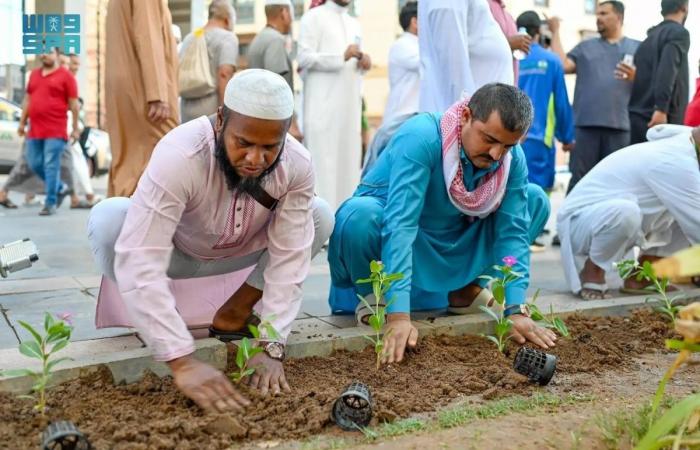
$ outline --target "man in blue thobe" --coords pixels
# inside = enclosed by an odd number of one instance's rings
[[[541,20],[535,11],[526,11],[517,18],[517,28],[525,28],[533,40],[529,54],[519,62],[520,71],[518,85],[530,98],[534,106],[534,119],[522,147],[526,158],[530,182],[538,185],[548,192],[553,188],[555,174],[555,158],[556,148],[554,144],[555,137],[564,144],[564,150],[568,152],[574,140],[573,111],[567,93],[563,65],[557,55],[545,49],[538,44],[540,34]]]
[[[370,285],[355,283],[369,275],[370,260],[382,260],[388,273],[401,272],[405,277],[393,284],[386,297],[393,300],[388,307],[384,362],[397,362],[402,359],[405,348],[417,344],[417,331],[410,321],[410,311],[443,308],[450,306],[469,306],[486,284],[477,277],[485,274],[494,275],[492,267],[509,255],[518,259],[513,269],[524,276],[506,287],[506,312],[513,321],[513,336],[519,342],[530,341],[545,348],[554,345],[555,336],[551,331],[536,326],[519,306],[525,303],[529,276],[529,243],[541,232],[549,215],[549,201],[540,187],[528,183],[525,158],[518,143],[527,130],[532,120],[532,106],[526,95],[516,87],[494,82],[479,89],[468,102],[459,103],[444,114],[422,113],[408,120],[399,130],[354,193],[337,211],[335,228],[330,240],[329,251],[332,285],[329,301],[332,312],[338,314],[354,313],[358,303],[357,294],[365,296],[371,292]],[[460,104],[458,136],[454,159],[461,170],[461,185],[470,193],[479,193],[479,187],[493,181],[504,161],[509,161],[509,171],[495,209],[481,218],[463,213],[446,184],[443,143],[450,134],[445,131],[449,124],[443,119]]]

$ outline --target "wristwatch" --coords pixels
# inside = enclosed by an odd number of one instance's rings
[[[285,355],[285,349],[284,344],[274,341],[260,341],[259,343],[261,348],[263,348],[264,352],[271,358],[280,361],[284,361]]]
[[[526,317],[531,318],[530,307],[526,304],[520,304],[518,305],[512,305],[505,308],[504,312],[504,316],[507,317],[514,314],[520,314]]]

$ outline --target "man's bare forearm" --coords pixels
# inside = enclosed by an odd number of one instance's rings
[[[223,65],[218,68],[217,75],[217,86],[218,102],[220,105],[223,104],[224,94],[225,96],[225,90],[229,80],[232,78],[236,71],[236,67],[231,65]]]
[[[30,96],[28,93],[24,98],[22,103],[21,110],[20,124],[22,125],[26,125],[27,120],[28,116],[28,108]]]
[[[79,101],[76,99],[71,99],[70,102],[70,108],[72,115],[72,124],[73,130],[77,130],[79,126],[79,109],[80,111]]]
[[[553,33],[551,41],[551,50],[559,57],[562,62],[562,64],[566,66],[567,61],[567,57],[562,44],[561,38],[558,32],[557,33]]]

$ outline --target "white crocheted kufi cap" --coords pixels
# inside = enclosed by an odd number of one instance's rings
[[[265,6],[278,5],[286,5],[291,7],[291,0],[265,0]]]
[[[256,118],[271,120],[285,120],[290,118],[294,111],[294,99],[292,91],[284,78],[273,72],[261,69],[249,69],[236,73],[228,83],[225,90],[224,103],[226,107],[243,115]]]

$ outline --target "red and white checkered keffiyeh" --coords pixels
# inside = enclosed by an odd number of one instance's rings
[[[322,5],[327,1],[325,0],[312,0],[310,5],[309,9]]]
[[[462,168],[460,160],[461,142],[461,118],[464,110],[468,105],[468,98],[456,103],[445,112],[440,121],[440,127],[442,139],[443,169],[448,196],[453,205],[464,214],[472,217],[483,218],[494,212],[500,205],[504,195],[510,169],[512,156],[509,151],[502,159],[499,167],[494,171],[482,177],[474,191],[468,191],[464,185]]]

